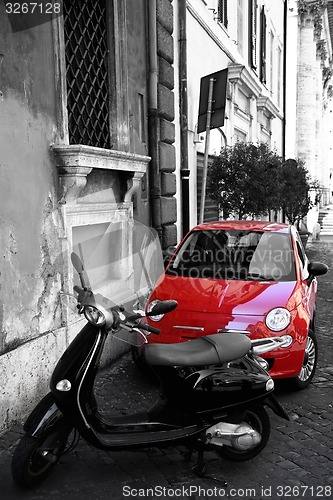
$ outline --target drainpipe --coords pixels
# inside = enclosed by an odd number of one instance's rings
[[[286,62],[287,56],[287,23],[288,5],[288,1],[286,0],[284,2],[284,15],[283,30],[284,28],[283,41],[284,46],[283,50],[284,54],[283,59],[283,113],[282,134],[282,156],[285,161],[286,147],[286,84],[287,60]]]
[[[288,6],[288,0],[284,0],[284,12],[283,27],[284,31],[283,36],[283,43],[284,45],[283,50],[284,54],[283,61],[283,112],[282,133],[282,157],[285,161],[286,149],[286,86],[287,78],[286,74],[287,70],[287,26]],[[284,209],[282,209],[282,221],[284,222],[286,221],[286,217]]]
[[[148,96],[148,118],[149,140],[149,154],[151,157],[149,168],[149,179],[152,219],[152,225],[156,230],[162,242],[161,207],[161,179],[159,165],[159,137],[158,133],[159,129],[158,104],[157,90],[158,86],[158,68],[157,45],[156,20],[157,18],[156,11],[156,0],[150,0],[147,2],[148,6],[149,52],[149,73]]]
[[[181,176],[181,198],[182,220],[182,231],[183,237],[189,230],[189,175],[190,175],[188,155],[188,110],[187,87],[187,53],[186,6],[186,0],[178,0],[178,7],[179,31],[179,66],[180,118],[180,140],[181,162],[180,174]]]

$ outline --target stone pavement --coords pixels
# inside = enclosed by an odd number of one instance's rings
[[[228,482],[227,488],[222,482],[209,478],[198,478],[191,469],[196,460],[185,461],[180,446],[160,451],[154,448],[135,452],[107,452],[94,449],[81,440],[74,451],[64,456],[41,486],[33,490],[23,491],[13,485],[10,474],[10,463],[13,450],[22,429],[19,425],[0,437],[0,474],[1,482],[0,499],[5,500],[27,499],[31,500],[58,499],[84,500],[88,499],[115,500],[129,498],[198,498],[275,499],[321,499],[333,498],[333,334],[331,329],[333,324],[333,240],[308,244],[307,253],[311,259],[324,262],[330,266],[329,274],[318,278],[317,321],[316,331],[318,336],[320,351],[317,373],[310,387],[304,391],[293,392],[286,382],[277,384],[276,395],[292,419],[288,423],[270,412],[272,429],[269,443],[260,455],[248,462],[234,463],[220,459],[213,453],[207,454],[207,474]],[[109,370],[102,370],[98,382],[98,397],[103,408],[113,414],[138,410],[148,406],[157,393],[157,388],[153,382],[141,375],[133,364],[130,357],[126,355]]]

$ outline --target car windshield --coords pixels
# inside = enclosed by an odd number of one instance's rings
[[[167,274],[193,278],[203,278],[226,279],[262,281],[296,281],[294,256],[290,234],[245,230],[227,230],[195,230],[189,234],[171,261],[167,270]]]

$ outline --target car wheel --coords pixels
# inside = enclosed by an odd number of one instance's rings
[[[315,333],[311,330],[309,330],[306,342],[306,346],[304,355],[303,364],[300,372],[298,376],[294,380],[294,384],[297,390],[301,390],[306,388],[311,382],[315,374],[317,364],[318,352],[318,346],[316,337]]]

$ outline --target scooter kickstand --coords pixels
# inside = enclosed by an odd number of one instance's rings
[[[198,450],[198,457],[197,464],[192,467],[192,469],[197,476],[198,474],[198,477],[205,477],[204,473],[206,468],[205,462],[204,459],[204,451],[202,450]]]
[[[217,482],[223,484],[224,487],[227,487],[228,484],[227,481],[211,475],[205,474],[206,469],[206,465],[204,459],[204,451],[202,450],[198,450],[198,459],[197,464],[192,467],[193,472],[199,477],[209,479]]]

